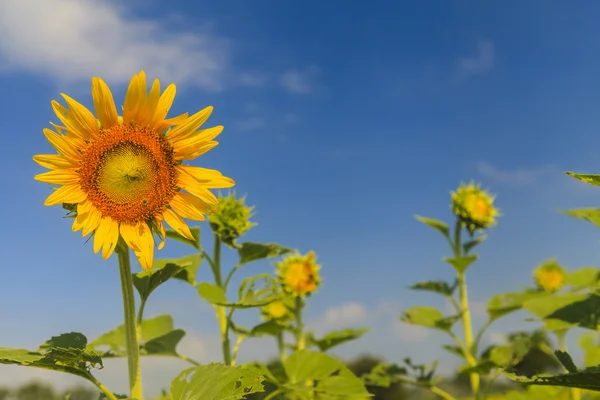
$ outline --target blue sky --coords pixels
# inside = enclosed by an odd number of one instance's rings
[[[440,260],[449,253],[441,237],[413,219],[415,213],[450,221],[449,192],[461,181],[476,179],[496,194],[503,217],[480,250],[481,258],[468,275],[478,323],[483,322],[485,300],[492,293],[514,290],[530,283],[532,267],[553,256],[571,269],[597,264],[599,232],[591,225],[555,213],[556,209],[598,205],[600,190],[572,180],[563,171],[600,172],[598,157],[600,47],[598,43],[600,4],[530,1],[486,2],[464,1],[391,2],[236,1],[211,2],[171,1],[168,7],[158,0],[125,2],[90,0],[0,0],[0,37],[11,39],[0,42],[0,84],[4,92],[0,114],[6,146],[0,161],[4,228],[0,243],[4,263],[0,283],[0,346],[30,348],[61,332],[80,331],[92,338],[122,322],[116,258],[104,262],[70,227],[62,209],[42,206],[51,186],[32,180],[42,169],[31,160],[32,155],[52,152],[41,131],[55,119],[49,103],[63,92],[91,107],[91,76],[103,76],[121,104],[130,77],[141,69],[165,83],[175,82],[179,91],[171,115],[215,105],[209,125],[225,125],[219,146],[193,164],[220,170],[237,181],[236,192],[248,195],[248,203],[256,206],[258,226],[248,234],[247,241],[276,241],[304,252],[314,248],[323,266],[324,286],[311,301],[307,316],[310,325],[321,331],[349,326],[374,325],[373,331],[354,345],[341,346],[337,354],[348,357],[367,351],[399,361],[406,355],[429,362],[439,357],[446,369],[457,363],[430,343],[446,339],[399,324],[397,314],[413,304],[445,305],[428,295],[405,289],[415,281],[452,278],[450,268]],[[183,349],[205,362],[219,359],[217,329],[212,312],[191,289],[174,282],[158,290],[147,308],[148,317],[172,312],[176,325],[189,331]],[[178,361],[144,360],[148,394],[166,386],[174,374],[186,366]],[[55,374],[0,366],[0,385],[36,377],[68,384],[74,381]],[[267,358],[276,353],[272,342],[258,341],[241,348],[242,359]],[[490,340],[505,331],[534,326],[521,313],[491,329]],[[118,390],[125,390],[122,363],[110,363],[101,376]],[[171,242],[159,257],[181,256],[190,250]],[[241,276],[273,270],[270,262],[249,265]],[[211,244],[207,225],[201,225],[206,245]],[[202,267],[202,278],[209,279],[208,268]]]

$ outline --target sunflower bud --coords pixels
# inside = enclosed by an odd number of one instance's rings
[[[262,318],[268,321],[274,321],[282,323],[289,321],[293,316],[290,312],[291,307],[294,306],[290,302],[285,299],[277,300],[262,307],[261,310],[261,314]]]
[[[231,193],[226,197],[219,196],[219,204],[214,213],[208,217],[213,233],[219,237],[222,242],[233,248],[236,247],[235,241],[239,237],[243,235],[252,227],[257,225],[249,220],[253,215],[253,207],[248,207],[244,204],[245,196],[236,200],[235,193]]]
[[[315,253],[312,251],[303,256],[298,253],[289,256],[277,264],[277,274],[281,282],[284,289],[291,294],[302,297],[315,292],[320,283],[319,271],[320,267],[315,260]]]
[[[550,260],[536,268],[533,275],[535,282],[539,288],[551,293],[555,292],[561,289],[565,282],[566,276],[565,270],[554,260]]]
[[[456,191],[451,193],[451,206],[452,212],[460,218],[467,228],[470,234],[473,234],[475,230],[481,230],[492,227],[496,222],[495,218],[499,215],[498,211],[493,204],[495,197],[486,191],[481,189],[479,184],[476,185],[472,182],[467,185],[461,184]]]

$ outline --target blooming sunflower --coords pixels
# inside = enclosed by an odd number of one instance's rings
[[[319,270],[320,266],[316,263],[314,251],[311,251],[304,256],[298,253],[288,256],[277,264],[277,274],[285,290],[289,293],[302,297],[315,291],[320,282]]]
[[[183,160],[193,160],[219,144],[213,140],[224,128],[220,126],[199,130],[214,109],[210,106],[189,117],[187,113],[167,120],[167,114],[174,100],[176,89],[173,83],[161,93],[159,81],[155,79],[148,93],[145,72],[141,70],[130,82],[125,98],[122,117],[118,115],[111,91],[103,80],[96,77],[92,78],[92,95],[96,116],[80,103],[62,93],[68,108],[52,100],[53,110],[64,126],[52,125],[56,130],[43,129],[45,136],[59,154],[37,155],[33,157],[36,162],[51,171],[34,176],[36,180],[60,186],[46,199],[44,205],[49,206],[66,204],[77,213],[72,226],[73,231],[82,231],[82,236],[93,234],[93,245],[95,254],[101,249],[104,260],[112,254],[120,238],[134,251],[144,271],[152,267],[154,248],[154,232],[162,240],[157,248],[162,249],[166,237],[164,223],[186,238],[194,239],[187,224],[182,218],[200,221],[218,205],[218,200],[208,189],[233,187],[234,181],[218,171],[182,164]]]
[[[539,288],[551,293],[560,290],[564,284],[566,279],[566,273],[562,267],[554,260],[550,260],[534,270],[534,279]]]
[[[500,214],[493,204],[496,197],[481,189],[479,183],[477,186],[472,182],[467,185],[461,184],[456,192],[451,192],[451,197],[452,201],[451,206],[453,213],[459,217],[466,226],[471,234],[477,229],[483,229],[491,227],[496,223],[496,219]]]

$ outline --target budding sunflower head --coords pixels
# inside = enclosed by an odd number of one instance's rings
[[[291,294],[302,297],[315,292],[320,283],[319,268],[321,267],[316,263],[314,251],[311,251],[305,255],[297,253],[288,256],[277,264],[277,274],[285,290]]]
[[[465,225],[471,234],[477,229],[481,230],[491,227],[496,224],[496,218],[500,214],[493,204],[495,197],[486,191],[481,189],[479,184],[475,185],[472,181],[467,185],[461,184],[456,191],[451,193],[451,208],[453,213],[458,216]]]
[[[561,289],[565,282],[566,278],[566,271],[554,260],[549,260],[534,270],[534,278],[535,282],[539,288],[551,293],[555,292]]]
[[[289,321],[292,317],[292,314],[290,312],[292,305],[287,299],[280,299],[282,300],[277,300],[262,307],[261,310],[261,314],[262,318],[268,321],[274,321],[282,323]]]
[[[252,227],[257,225],[249,220],[253,215],[254,207],[249,207],[245,205],[245,196],[237,199],[234,192],[225,197],[219,196],[219,203],[212,215],[209,215],[209,220],[212,230],[221,240],[224,243],[231,247],[236,247],[235,242],[237,238],[243,235]]]

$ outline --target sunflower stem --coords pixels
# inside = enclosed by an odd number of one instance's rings
[[[296,332],[297,350],[298,351],[305,349],[304,329],[303,325],[302,312],[302,306],[303,308],[302,300],[300,296],[296,296],[295,303]]]
[[[232,359],[230,338],[229,337],[229,319],[226,314],[226,308],[223,306],[215,305],[214,307],[219,324],[221,336],[223,357],[224,363],[227,365],[231,365]],[[220,259],[221,251],[221,240],[215,233],[214,238],[214,248],[213,261],[211,265],[216,285],[223,289],[224,289],[221,274],[221,263]]]
[[[130,394],[133,399],[139,400],[143,400],[139,351],[139,337],[141,334],[140,327],[136,323],[135,301],[134,296],[134,290],[130,264],[129,249],[123,241],[120,241],[115,250],[118,255],[124,310],[124,322],[128,367],[130,387]]]
[[[282,331],[277,334],[277,342],[278,348],[280,355],[280,359],[283,364],[287,358],[287,353],[285,348],[285,344],[283,335]]]

